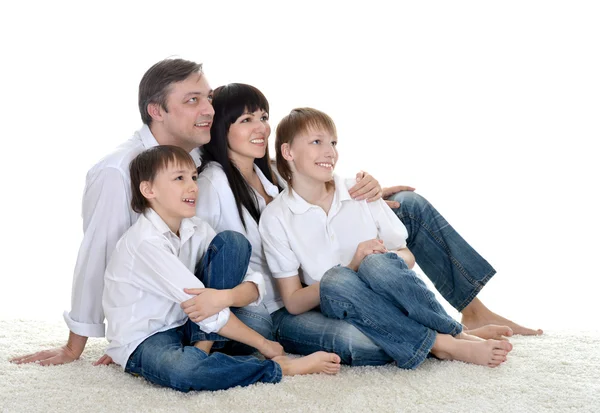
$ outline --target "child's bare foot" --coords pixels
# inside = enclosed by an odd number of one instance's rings
[[[288,376],[319,373],[332,374],[337,374],[340,370],[340,357],[333,353],[327,353],[323,351],[318,351],[307,356],[295,359],[285,356],[277,356],[272,359],[281,366],[283,374]]]
[[[465,330],[465,333],[474,336],[484,339],[490,339],[503,340],[508,341],[507,337],[511,337],[513,335],[513,331],[510,327],[506,326],[494,325],[492,324],[469,330]]]
[[[212,341],[199,341],[195,343],[194,342],[194,347],[198,348],[198,349],[202,350],[208,354],[210,353],[212,347],[214,342]]]
[[[278,356],[283,356],[285,353],[283,347],[277,342],[265,339],[265,343],[261,347],[256,349],[267,359],[272,359]]]
[[[512,350],[512,346],[509,342],[497,340],[474,341],[457,339],[448,335],[438,334],[436,341],[431,351],[435,356],[441,359],[451,360],[455,360],[491,367],[496,367],[506,361],[508,353]]]
[[[463,309],[461,323],[466,326],[470,331],[491,324],[505,326],[509,327],[515,335],[540,335],[544,332],[540,329],[537,330],[524,327],[493,312],[486,307],[478,298],[474,298],[470,304]]]
[[[486,341],[484,339],[474,335],[472,335],[465,331],[464,331],[454,337],[457,339],[466,340],[479,342],[484,341]]]

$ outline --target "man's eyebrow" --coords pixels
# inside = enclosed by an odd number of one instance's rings
[[[202,95],[206,94],[201,91],[193,91],[185,94],[184,97],[188,97],[194,95]],[[212,89],[205,95],[209,96],[213,94],[213,90]]]

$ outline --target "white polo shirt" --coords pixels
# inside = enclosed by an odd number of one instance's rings
[[[307,202],[293,190],[286,188],[281,195],[267,206],[261,217],[259,228],[267,261],[273,277],[284,278],[299,275],[305,284],[310,285],[319,281],[327,270],[338,265],[347,266],[351,261],[360,242],[380,237],[387,249],[394,250],[406,247],[407,230],[398,218],[382,199],[371,203],[353,200],[347,191],[356,183],[354,179],[346,180],[334,175],[335,190],[331,207],[327,215],[322,208]]]
[[[129,168],[130,161],[143,151],[158,145],[148,126],[144,125],[139,131],[92,167],[87,173],[82,205],[83,230],[84,234],[79,251],[73,277],[71,311],[64,311],[64,318],[70,330],[79,335],[89,337],[101,337],[105,335],[104,315],[102,307],[102,293],[106,266],[119,239],[137,220],[139,215],[130,208],[131,195]],[[197,166],[200,165],[199,151],[196,149],[190,152]]]
[[[192,297],[184,292],[184,288],[204,288],[203,284],[194,274],[195,267],[204,255],[216,232],[205,222],[196,217],[183,220],[179,229],[180,236],[175,235],[155,211],[149,208],[124,235],[117,244],[106,270],[102,302],[108,325],[106,337],[110,343],[105,353],[124,368],[129,357],[141,342],[155,333],[168,330],[182,325],[189,319],[181,308],[180,303]],[[227,308],[214,315],[196,324],[207,333],[219,331],[228,321],[231,310]]]
[[[222,167],[217,162],[211,162],[202,172],[198,178],[199,193],[197,203],[196,215],[206,221],[217,231],[231,230],[239,232],[246,236],[252,246],[252,252],[250,262],[250,268],[263,276],[266,291],[263,301],[270,313],[283,307],[283,303],[279,294],[273,284],[270,272],[263,250],[262,242],[256,221],[252,217],[245,207],[241,207],[246,227],[244,227],[238,213],[234,196]],[[279,189],[268,180],[255,164],[254,168],[267,194],[274,198],[279,194]],[[258,192],[254,191],[257,198],[259,211],[263,211],[267,205],[265,200]]]

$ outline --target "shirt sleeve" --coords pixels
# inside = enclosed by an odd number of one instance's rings
[[[102,294],[104,283],[104,273],[108,262],[117,242],[132,224],[128,195],[129,191],[120,171],[114,168],[106,168],[96,175],[87,177],[86,188],[83,196],[82,211],[84,236],[80,247],[74,272],[70,312],[64,311],[64,318],[70,330],[76,334],[88,337],[101,337],[105,336],[104,313],[102,307]]]
[[[167,245],[162,245],[163,240],[149,239],[142,242],[135,250],[136,260],[133,271],[140,276],[135,277],[134,283],[142,289],[180,304],[185,301],[195,296],[184,293],[184,288],[205,288],[204,284],[172,253]],[[230,312],[229,308],[225,308],[218,313],[196,323],[205,333],[218,332],[229,320]]]
[[[274,278],[285,278],[299,275],[300,262],[290,246],[289,240],[282,222],[274,214],[272,209],[268,208],[263,213],[259,225],[259,230],[263,243],[263,247],[269,268]]]
[[[389,250],[397,250],[406,247],[406,240],[408,236],[407,229],[393,211],[387,205],[381,198],[378,201],[367,204],[377,227],[378,235],[381,240],[383,240],[385,247]]]

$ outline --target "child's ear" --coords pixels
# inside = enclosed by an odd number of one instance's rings
[[[149,199],[153,199],[155,196],[151,183],[152,182],[146,181],[142,181],[140,184],[139,188],[141,193],[145,198]]]
[[[288,143],[283,143],[281,146],[281,152],[284,159],[288,161],[292,161],[293,159],[292,155],[291,154],[290,144]]]
[[[147,110],[148,114],[152,117],[153,120],[161,121],[162,119],[162,109],[160,104],[158,103],[151,103],[147,105]]]

